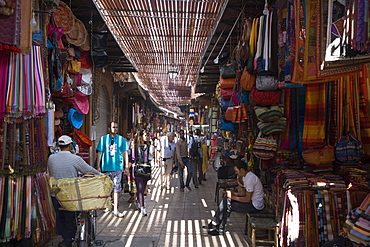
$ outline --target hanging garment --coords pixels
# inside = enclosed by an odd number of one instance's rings
[[[325,84],[319,83],[321,84],[314,84],[306,85],[306,97],[305,102],[304,123],[304,127],[302,139],[303,145],[304,147],[308,147],[313,146],[324,141],[325,137],[325,133],[326,109],[326,104],[325,91],[326,89]]]

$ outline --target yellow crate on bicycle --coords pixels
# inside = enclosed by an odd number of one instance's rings
[[[56,180],[52,177],[50,181],[51,188],[60,204],[61,204],[62,208],[68,211],[81,211],[94,210],[106,208],[110,208],[111,204],[111,194],[113,186],[113,182],[110,177],[105,175],[101,176],[91,175],[86,175],[82,177],[62,179]]]

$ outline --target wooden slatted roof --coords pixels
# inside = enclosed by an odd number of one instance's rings
[[[203,55],[208,44],[213,35],[228,2],[227,0],[129,0],[123,1],[101,0],[93,0],[94,4],[127,58],[138,71],[134,75],[136,79],[144,89],[148,90],[149,94],[161,105],[176,105],[190,103],[192,92],[196,84]],[[175,79],[170,79],[168,73],[170,69],[179,73]]]

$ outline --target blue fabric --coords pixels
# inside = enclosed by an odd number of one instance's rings
[[[113,139],[113,145],[111,145],[111,137],[109,134],[107,135],[102,136],[96,149],[97,151],[101,151],[102,153],[102,162],[101,167],[102,171],[119,171],[123,170],[122,158],[122,152],[126,151],[128,150],[127,143],[125,138],[119,135],[116,135]]]

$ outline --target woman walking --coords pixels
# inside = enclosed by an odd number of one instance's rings
[[[150,144],[149,139],[150,141],[150,135],[143,129],[138,132],[133,141],[133,144],[131,148],[131,157],[129,157],[129,166],[132,171],[132,176],[135,181],[137,190],[136,195],[137,200],[136,203],[137,207],[141,212],[143,216],[147,216],[147,214],[144,202],[144,195],[146,187],[148,182],[151,178],[151,174],[147,170],[147,174],[135,172],[135,166],[140,166],[144,165],[145,166],[150,167],[149,152]]]

